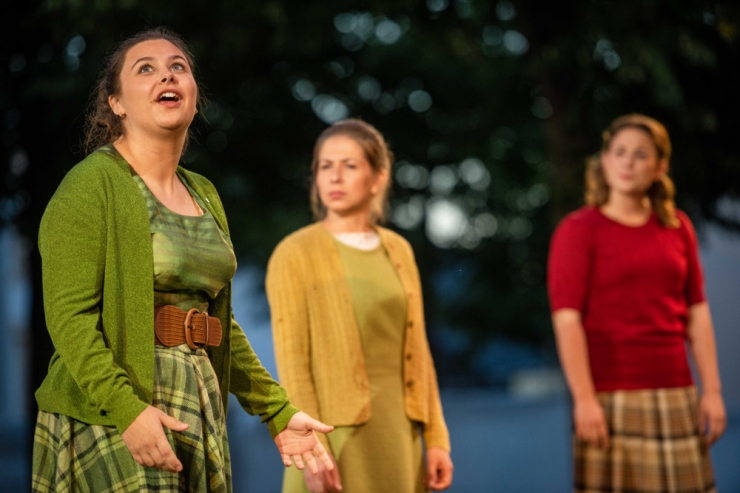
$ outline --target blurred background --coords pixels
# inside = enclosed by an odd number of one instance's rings
[[[579,0],[395,0],[391,1],[202,0],[47,0],[3,3],[0,12],[0,312],[0,485],[7,492],[28,491],[35,404],[32,393],[44,376],[52,347],[44,325],[36,235],[42,211],[67,170],[83,158],[80,143],[86,105],[104,57],[116,42],[144,28],[165,25],[190,41],[209,103],[194,125],[194,138],[182,164],[210,178],[222,193],[240,263],[233,295],[236,315],[268,370],[275,368],[263,278],[268,255],[283,236],[310,222],[307,179],[313,142],[325,126],[347,117],[359,117],[377,126],[387,137],[397,158],[389,226],[412,242],[422,275],[429,337],[437,367],[456,468],[452,492],[568,492],[571,484],[570,402],[557,361],[544,282],[549,237],[560,218],[581,205],[584,160],[600,147],[600,133],[614,117],[630,112],[642,112],[665,122],[674,143],[672,174],[678,188],[677,203],[697,225],[719,350],[721,373],[730,423],[726,436],[712,449],[719,492],[740,492],[740,212],[740,5],[735,1]],[[229,416],[235,492],[279,492],[282,465],[265,428],[234,404]]]

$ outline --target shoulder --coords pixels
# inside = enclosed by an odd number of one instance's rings
[[[400,250],[413,256],[413,250],[410,243],[401,235],[387,228],[379,226],[375,226],[378,232],[384,245],[391,248]]]
[[[677,217],[679,220],[681,229],[689,229],[693,230],[694,228],[693,224],[688,215],[683,211],[677,208],[675,212]]]
[[[676,216],[681,224],[678,229],[681,233],[688,241],[695,242],[696,240],[696,234],[694,226],[688,215],[682,210],[676,209]]]
[[[600,218],[600,214],[596,208],[591,206],[584,206],[566,215],[560,222],[556,228],[555,235],[572,234],[583,235],[588,233],[598,226]]]
[[[128,168],[125,162],[118,159],[104,147],[97,150],[87,156],[68,171],[64,177],[60,185],[61,191],[69,187],[73,188],[84,187],[89,191],[89,185],[106,185],[114,183],[116,177],[126,176]]]
[[[129,166],[124,160],[108,151],[106,146],[95,151],[67,171],[64,177],[46,207],[47,212],[53,209],[80,211],[85,209],[87,213],[93,211],[102,212],[111,197],[116,196],[113,192],[134,183],[131,177]]]
[[[600,214],[596,207],[590,206],[584,206],[569,213],[561,220],[560,225],[565,225],[579,227],[590,227],[599,220]]]

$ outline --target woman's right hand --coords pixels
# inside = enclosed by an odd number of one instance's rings
[[[605,450],[609,448],[609,431],[606,422],[604,411],[596,396],[593,396],[574,401],[574,414],[575,432],[578,439],[591,443],[600,449]]]
[[[162,411],[152,406],[147,406],[126,429],[121,436],[125,444],[133,456],[134,460],[140,465],[148,467],[153,467],[166,470],[170,472],[177,473],[181,471],[183,467],[173,451],[164,432],[163,425],[174,431],[181,432],[186,430],[189,426],[168,415]]]
[[[334,467],[332,470],[327,469],[321,460],[316,462],[319,467],[318,474],[311,473],[308,469],[304,469],[304,479],[308,490],[312,493],[338,493],[342,491],[341,479],[338,466],[333,456],[329,454]]]

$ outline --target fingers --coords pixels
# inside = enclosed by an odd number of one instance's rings
[[[297,454],[292,456],[293,461],[295,465],[299,470],[303,470],[305,467],[305,465],[301,456],[302,455]]]
[[[316,431],[323,433],[328,433],[333,431],[334,427],[323,423],[307,415],[306,428],[308,429]]]
[[[308,466],[308,467],[312,474],[316,475],[319,471],[319,468],[317,464],[316,459],[313,454],[313,453],[309,451],[303,455],[305,462]]]
[[[184,423],[165,413],[161,411],[159,411],[160,422],[161,421],[163,425],[172,430],[181,432],[186,430],[189,426],[188,424]]]
[[[289,455],[287,454],[281,454],[282,461],[285,466],[286,467],[290,467],[292,466],[292,462]]]
[[[724,432],[726,428],[726,420],[723,416],[719,416],[714,418],[710,420],[709,427],[709,432],[707,436],[707,441],[709,445],[713,445],[721,436]]]
[[[587,442],[602,450],[607,450],[610,445],[610,441],[608,429],[604,422],[577,427],[576,434],[579,440]]]
[[[319,458],[327,470],[331,470],[335,469],[334,462],[331,457],[328,453],[323,446],[321,442],[317,441],[317,445],[313,449],[314,454]]]
[[[698,414],[698,421],[699,431],[701,435],[706,435],[707,431],[708,417],[703,407],[700,407]]]
[[[334,468],[331,470],[324,471],[327,478],[327,489],[329,493],[334,493],[341,492],[343,488],[342,487],[341,479],[338,468]]]
[[[430,487],[436,491],[447,489],[451,485],[452,479],[452,469],[451,464],[446,464],[438,468],[437,480],[436,483],[430,483]]]
[[[183,468],[182,464],[176,456],[172,448],[164,435],[157,440],[156,446],[161,458],[160,466],[155,466],[174,473],[180,472]]]
[[[433,488],[437,485],[439,478],[439,473],[437,461],[428,456],[427,483],[429,487]]]
[[[603,450],[608,450],[610,443],[609,436],[609,432],[606,423],[602,420],[597,426],[597,446]]]

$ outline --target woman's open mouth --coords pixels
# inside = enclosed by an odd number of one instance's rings
[[[166,106],[175,106],[181,101],[182,97],[178,92],[174,91],[163,91],[157,99],[157,102]]]

